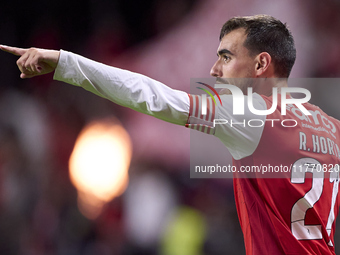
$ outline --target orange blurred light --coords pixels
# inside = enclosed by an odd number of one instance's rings
[[[82,131],[78,137],[69,161],[70,177],[72,182],[78,190],[78,206],[81,212],[88,218],[93,219],[99,215],[104,205],[115,197],[121,195],[126,189],[128,182],[128,171],[131,159],[132,151],[132,147],[129,135],[123,127],[117,122],[119,121],[110,120],[98,121],[88,124]]]

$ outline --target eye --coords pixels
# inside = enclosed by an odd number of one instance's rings
[[[230,56],[226,55],[223,55],[222,58],[224,62],[226,62],[230,61],[231,57],[230,59]]]

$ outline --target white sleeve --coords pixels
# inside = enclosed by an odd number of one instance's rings
[[[201,114],[202,105],[202,97],[198,95],[190,95],[190,109],[187,127],[196,130],[218,137],[228,149],[235,160],[241,159],[250,155],[255,151],[260,141],[265,124],[266,119],[266,115],[254,115],[249,109],[247,103],[247,96],[245,96],[244,115],[233,115],[233,95],[220,95],[222,104],[216,99],[217,104],[209,96],[206,103],[207,107],[205,116]],[[267,110],[267,105],[263,98],[255,93],[252,95],[254,108],[258,110]]]
[[[250,111],[247,104],[247,96],[245,96],[244,115],[233,115],[233,99],[231,95],[222,95],[221,98],[223,106],[219,105],[216,112],[216,119],[221,119],[220,124],[215,124],[215,136],[219,138],[229,150],[234,159],[238,160],[253,154],[260,141],[265,124],[266,119],[266,115],[256,115],[251,112]],[[252,95],[253,99],[253,105],[256,110],[267,110],[267,105],[263,98],[258,94],[255,93]]]
[[[110,100],[118,104],[172,123],[182,125],[186,125],[189,112],[189,98],[188,94],[182,91],[172,89],[162,83],[140,74],[102,64],[73,53],[61,50],[58,64],[54,74],[54,79],[68,83],[73,85],[80,86],[89,91],[97,95]]]

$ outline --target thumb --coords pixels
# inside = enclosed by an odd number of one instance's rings
[[[18,47],[13,47],[2,45],[0,45],[0,49],[6,52],[13,54],[17,56],[22,56],[27,50],[28,49],[16,48]]]
[[[30,78],[37,76],[37,74],[29,74],[21,73],[20,76],[21,79],[25,79]]]

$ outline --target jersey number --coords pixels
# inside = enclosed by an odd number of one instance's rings
[[[291,212],[291,229],[292,233],[296,238],[298,240],[305,240],[322,239],[321,225],[305,225],[305,221],[306,211],[314,206],[314,205],[320,198],[323,191],[324,179],[324,172],[321,163],[315,159],[311,158],[301,158],[295,162],[292,168],[291,179],[291,183],[301,184],[305,182],[305,176],[307,172],[311,172],[313,176],[312,187],[308,192],[293,205]],[[333,185],[331,206],[326,228],[328,235],[330,236],[333,223],[335,219],[334,209],[339,187],[339,174],[338,170],[330,169],[330,176],[329,180]],[[328,245],[333,246],[332,242],[330,240]]]

